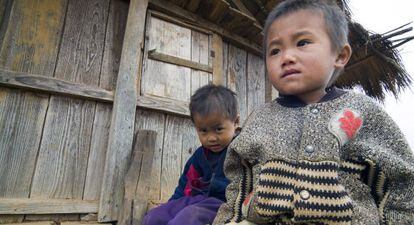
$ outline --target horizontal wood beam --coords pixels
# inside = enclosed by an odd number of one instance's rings
[[[113,92],[97,87],[90,86],[71,82],[59,79],[44,76],[29,74],[18,72],[0,69],[0,85],[8,87],[14,87],[24,89],[49,93],[54,94],[58,94],[100,101],[105,102],[113,102]]]
[[[190,114],[188,107],[188,103],[184,102],[180,102],[176,100],[172,100],[165,98],[158,97],[152,96],[139,96],[137,104],[139,107],[157,110],[183,116],[189,116]]]
[[[85,213],[98,213],[98,201],[77,200],[57,199],[38,199],[4,198],[0,198],[0,214],[56,214]]]
[[[56,94],[99,101],[102,102],[113,103],[114,99],[114,93],[101,88],[84,85],[53,78],[37,75],[28,74],[0,69],[0,86],[3,86],[42,92],[50,94]],[[170,100],[166,98],[151,96],[137,96],[137,107],[151,109],[184,116],[189,116],[188,103],[182,102],[178,102],[175,100]]]
[[[203,18],[172,3],[167,1],[161,0],[149,0],[149,6],[151,9],[158,10],[172,16],[183,19],[186,22],[196,26],[202,27],[203,29],[207,29],[212,31],[222,36],[224,40],[228,41],[233,44],[248,51],[257,55],[261,57],[262,55],[261,50],[261,46],[249,40],[231,32],[214,23],[207,20]]]
[[[177,57],[156,52],[155,48],[154,50],[149,50],[148,53],[148,58],[150,59],[164,62],[180,66],[188,67],[194,69],[203,71],[211,73],[213,72],[213,68],[211,66],[188,60]]]

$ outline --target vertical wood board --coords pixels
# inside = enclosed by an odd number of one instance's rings
[[[31,194],[32,197],[82,199],[83,195],[92,131],[96,103],[91,101],[75,100],[58,96],[52,96],[50,102],[43,134],[37,166],[35,173]],[[109,0],[102,1],[98,0],[88,1],[77,0],[68,2],[64,31],[56,69],[55,77],[66,80],[91,85],[98,85],[103,52],[105,31],[109,8]]]
[[[265,84],[266,80],[265,73],[264,63],[263,59],[259,57],[249,53],[247,59],[247,83],[247,116],[257,107],[265,103],[265,91],[266,89]]]
[[[127,163],[132,147],[137,97],[137,76],[142,63],[142,48],[144,45],[144,35],[145,21],[148,3],[148,0],[130,0],[127,22],[125,33],[117,82],[114,99],[107,153],[104,171],[102,189],[100,199],[98,218],[98,222],[115,221],[118,217],[119,209],[122,205],[123,197],[123,181],[126,171]]]
[[[183,126],[186,119],[179,117],[168,115],[167,114],[166,119],[164,139],[162,160],[161,181],[161,200],[165,201],[169,199],[173,193],[174,189],[178,183],[178,179],[182,171],[181,169],[182,161],[183,139],[184,136],[183,131]]]
[[[66,0],[59,1],[49,0],[40,1],[22,0],[14,0],[10,8],[8,21],[4,20],[1,27],[0,66],[5,69],[36,74],[42,74],[46,76],[53,76],[64,19],[66,6]],[[42,129],[48,105],[48,96],[46,95],[1,88],[0,93],[5,107],[0,107],[0,124],[14,123],[13,127],[8,127],[6,132],[0,132],[0,143],[8,147],[1,147],[1,154],[9,157],[7,162],[0,162],[4,167],[0,172],[1,176],[6,177],[0,181],[2,193],[0,195],[6,197],[20,197],[25,198],[29,197],[33,173],[36,163],[36,158],[42,133]],[[22,222],[23,216],[1,216],[0,222]]]
[[[59,59],[56,70],[55,77],[73,82],[91,85],[98,86],[99,82],[100,69],[102,61],[103,50],[105,38],[106,25],[109,8],[109,0],[90,0],[86,1],[80,0],[69,1],[62,41],[59,53]]]
[[[52,97],[46,119],[44,132],[40,150],[36,169],[33,180],[33,184],[31,192],[31,197],[40,198],[38,197],[55,198],[82,199],[89,151],[93,117],[94,117],[95,103],[81,100],[76,100],[63,97]]]
[[[106,152],[108,145],[109,131],[111,119],[112,105],[108,104],[97,103],[96,108],[91,143],[91,147],[88,162],[88,167],[86,177],[83,199],[88,200],[98,200],[101,191],[104,168],[106,156]],[[99,86],[108,90],[112,90],[115,89],[115,84],[119,69],[119,64],[121,56],[122,43],[125,30],[126,20],[128,8],[128,3],[120,0],[111,0],[107,26],[106,30],[105,43]]]
[[[247,70],[246,66],[247,58],[247,53],[243,50],[232,45],[229,45],[228,60],[228,73],[227,75],[228,87],[236,93],[238,101],[239,107],[241,124],[243,124],[247,116],[247,87],[246,74]]]
[[[165,118],[166,116],[164,114],[152,111],[139,109],[136,114],[135,129],[135,134],[139,130],[153,130],[158,134],[156,139],[154,156],[151,173],[150,178],[151,176],[151,185],[150,190],[148,194],[150,200],[160,200],[160,191],[161,185],[160,187],[162,161],[163,147],[164,132]]]

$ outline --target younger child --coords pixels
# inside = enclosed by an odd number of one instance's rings
[[[350,224],[367,225],[390,224],[414,224],[414,157],[403,135],[397,126],[381,107],[364,95],[331,87],[351,56],[351,49],[347,40],[348,30],[346,17],[337,6],[322,0],[286,0],[281,3],[269,15],[265,25],[264,46],[266,66],[270,81],[280,93],[280,97],[252,113],[239,136],[229,147],[225,164],[225,173],[231,182],[226,191],[227,202],[221,206],[216,218],[214,224],[289,224]]]
[[[227,147],[234,137],[239,121],[237,102],[234,92],[222,86],[210,85],[206,85],[197,90],[191,98],[189,107],[192,119],[202,146],[197,149],[187,162],[174,193],[168,202],[148,212],[144,219],[143,225],[204,225],[212,223],[221,204],[226,201],[225,194],[225,189],[228,184],[228,180],[225,176],[223,170],[223,165],[226,154]]]

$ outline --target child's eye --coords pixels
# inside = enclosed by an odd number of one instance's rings
[[[216,132],[220,132],[225,128],[219,127],[217,129],[216,127]]]
[[[200,133],[206,133],[207,131],[207,129],[201,128],[199,129],[198,129]]]
[[[281,51],[278,49],[271,49],[269,55],[272,56],[276,55]]]
[[[300,40],[297,44],[298,47],[301,47],[311,43],[309,40]]]

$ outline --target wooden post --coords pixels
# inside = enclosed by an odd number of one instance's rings
[[[125,185],[124,206],[120,214],[119,223],[121,225],[141,224],[141,221],[147,209],[147,202],[150,185],[153,160],[154,156],[156,139],[157,135],[156,131],[144,130],[139,130],[135,138],[135,143],[134,148],[133,159],[130,164],[128,171],[125,177]],[[135,215],[135,209],[139,210],[139,215]]]
[[[114,102],[108,144],[99,208],[98,221],[101,222],[115,221],[118,217],[119,207],[122,206],[124,188],[123,187],[123,182],[131,152],[132,146],[137,97],[137,74],[138,76],[142,55],[142,48],[144,41],[145,22],[148,0],[131,0],[130,3],[126,27],[117,82],[114,98]]]
[[[214,52],[213,65],[213,83],[217,85],[221,85],[226,86],[226,84],[223,73],[223,43],[222,39],[219,35],[214,33],[212,39],[212,48]]]

